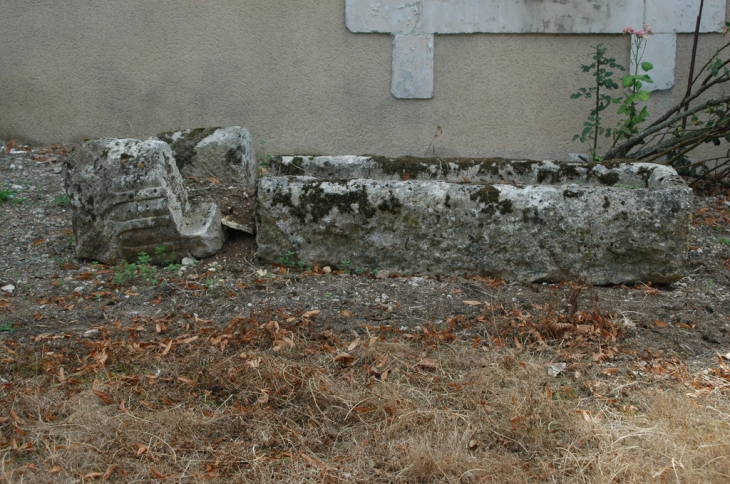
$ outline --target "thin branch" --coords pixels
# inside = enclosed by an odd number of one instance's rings
[[[662,117],[666,119],[662,123],[651,126],[629,139],[625,142],[609,151],[604,158],[608,160],[619,157],[625,157],[631,149],[642,142],[645,138],[662,130],[685,118],[693,115],[705,109],[721,105],[730,102],[730,95],[714,100],[710,100],[705,103],[673,117],[669,117],[674,111],[678,110],[680,106],[676,109],[671,110],[667,115]]]
[[[704,0],[701,0],[694,33],[693,44],[688,80],[687,90],[685,95],[685,99],[691,95],[695,65],[697,50],[702,15],[704,3]],[[682,121],[682,128],[686,128],[686,117]],[[688,109],[689,105],[685,105],[685,112]]]

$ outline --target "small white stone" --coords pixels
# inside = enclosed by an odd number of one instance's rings
[[[13,293],[16,288],[14,285],[10,284],[6,285],[1,288],[0,289],[5,292],[9,293]]]
[[[197,260],[191,257],[186,257],[182,259],[182,265],[185,266],[191,266],[195,264]]]
[[[323,273],[328,274],[332,272],[332,270],[330,266],[326,266],[322,269]]]

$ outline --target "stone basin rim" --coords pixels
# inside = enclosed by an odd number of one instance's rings
[[[331,181],[355,179],[396,180],[406,181],[415,179],[451,182],[465,184],[481,184],[526,186],[531,185],[556,186],[609,187],[631,189],[660,189],[686,187],[686,183],[671,166],[632,160],[620,159],[603,162],[585,162],[513,159],[498,157],[483,158],[471,157],[414,157],[410,156],[390,157],[371,155],[338,155],[334,156],[314,155],[280,155],[272,157],[269,169],[271,176],[310,176]]]

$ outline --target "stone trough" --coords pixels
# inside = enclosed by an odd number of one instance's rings
[[[256,214],[258,255],[263,261],[276,263],[291,251],[303,263],[371,271],[384,270],[404,275],[427,274],[474,274],[503,278],[509,281],[558,281],[577,278],[599,285],[647,281],[664,284],[681,278],[687,254],[692,192],[672,168],[655,164],[619,162],[602,164],[517,161],[498,159],[435,159],[364,157],[278,157],[271,161],[270,176],[259,180]]]

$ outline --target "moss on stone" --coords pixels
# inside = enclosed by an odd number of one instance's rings
[[[316,223],[330,213],[336,207],[340,213],[355,213],[356,210],[368,219],[372,218],[376,214],[376,210],[369,201],[366,187],[362,186],[357,190],[349,190],[344,193],[328,193],[320,186],[324,183],[337,183],[343,185],[347,182],[325,182],[317,181],[305,183],[302,187],[299,204],[293,205],[291,191],[284,193],[275,193],[272,198],[272,203],[290,207],[292,215],[304,223],[309,222]],[[397,210],[401,207],[393,203],[391,210]]]
[[[513,161],[510,165],[516,174],[520,176],[531,173],[534,165],[537,164],[539,165],[542,162],[532,161]]]
[[[649,180],[655,169],[656,168],[652,168],[640,167],[637,172],[637,175],[641,177],[644,182],[644,188],[647,188],[649,185]]]
[[[181,136],[173,142],[173,137],[177,132],[169,132],[158,134],[157,137],[161,140],[169,144],[174,153],[177,166],[180,171],[192,160],[196,153],[195,147],[205,138],[217,131],[221,127],[210,127],[208,128],[199,128],[193,129],[187,132],[183,131]]]
[[[573,180],[582,176],[575,166],[567,163],[559,163],[559,167],[558,170],[546,169],[542,169],[538,171],[537,179],[537,183],[542,183],[546,181],[551,184],[558,184],[566,180]]]
[[[483,159],[461,158],[422,158],[406,156],[397,158],[389,158],[381,156],[369,156],[370,159],[376,163],[385,175],[414,179],[424,174],[429,178],[434,178],[448,175],[452,170],[452,165],[456,165],[458,170],[465,171],[478,166],[478,175],[487,173],[493,176],[499,176],[500,168],[510,164],[509,160],[502,158],[487,158]]]
[[[598,180],[603,184],[607,186],[614,186],[619,180],[619,174],[615,172],[611,171],[611,172],[601,175],[597,176]]]
[[[502,215],[512,212],[512,200],[504,200],[500,201],[500,191],[492,185],[487,185],[481,187],[470,195],[471,200],[484,205],[480,212],[492,215],[498,210]]]
[[[377,208],[382,212],[389,212],[395,214],[399,212],[403,206],[399,199],[394,196],[391,191],[388,199],[380,203]]]

